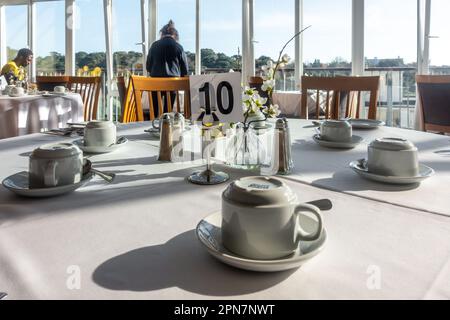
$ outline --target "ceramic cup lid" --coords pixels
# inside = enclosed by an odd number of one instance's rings
[[[341,120],[327,120],[322,123],[323,128],[324,127],[339,128],[352,128],[351,124],[347,121]]]
[[[405,139],[395,138],[378,138],[370,143],[369,147],[371,147],[377,149],[392,151],[400,151],[417,150],[417,149],[413,143]]]
[[[33,151],[31,155],[32,158],[42,158],[46,159],[63,158],[70,157],[82,154],[82,151],[76,146],[70,143],[57,143],[51,144],[44,145]]]
[[[285,205],[297,199],[295,193],[285,184],[281,181],[277,179],[269,177],[246,177],[231,183],[222,195],[223,199],[242,205],[255,206]]]
[[[86,126],[86,128],[91,129],[100,129],[109,128],[113,126],[115,126],[113,122],[109,121],[100,121],[96,120],[98,121],[90,121]]]

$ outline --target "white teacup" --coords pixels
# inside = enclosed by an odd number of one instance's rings
[[[90,121],[86,126],[84,130],[84,145],[86,146],[103,147],[107,147],[116,144],[117,140],[117,129],[113,122],[109,121]]]
[[[368,148],[368,172],[386,176],[395,176],[406,177],[417,176],[419,173],[418,149],[409,140],[394,138],[380,138],[371,142]]]
[[[82,178],[83,168],[83,152],[75,145],[68,143],[58,143],[52,144],[44,145],[32,152],[29,163],[29,182],[30,188],[47,188],[68,185],[80,182]]]
[[[4,90],[3,93],[5,95],[10,95],[11,93],[12,88],[15,88],[15,85],[6,85]]]
[[[350,142],[352,139],[352,126],[348,121],[328,120],[321,124],[320,131],[322,139],[326,141],[337,142]]]
[[[26,93],[25,92],[24,88],[20,87],[18,87],[14,86],[10,88],[10,92],[9,94],[13,96],[22,96]]]
[[[67,92],[65,91],[67,90],[66,87],[62,86],[55,86],[54,89],[54,93],[62,94]]]
[[[260,260],[277,259],[290,255],[297,249],[300,241],[313,241],[319,238],[323,230],[320,210],[315,206],[299,203],[296,196],[289,187],[279,180],[267,177],[247,177],[231,183],[222,195],[222,235],[223,245],[229,250],[243,257]],[[318,219],[317,229],[308,234],[301,227],[301,213],[310,213]]]

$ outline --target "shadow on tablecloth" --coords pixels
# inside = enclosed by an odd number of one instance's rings
[[[109,259],[96,268],[92,276],[93,281],[100,286],[111,290],[143,292],[160,290],[175,287],[194,293],[211,296],[226,296],[250,294],[270,288],[287,279],[294,273],[296,269],[277,273],[260,273],[241,270],[233,268],[219,262],[209,255],[196,238],[195,231],[191,230],[170,239],[167,243],[137,249]]]

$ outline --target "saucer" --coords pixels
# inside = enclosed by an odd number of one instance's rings
[[[385,126],[385,122],[377,120],[365,119],[352,119],[347,121],[351,124],[353,129],[375,129]]]
[[[101,154],[113,152],[120,148],[127,143],[128,143],[128,139],[124,137],[120,137],[117,139],[117,143],[109,146],[85,146],[84,143],[84,139],[80,139],[73,141],[73,144],[77,145],[84,153],[91,154]]]
[[[51,95],[56,96],[66,96],[69,94],[66,92],[56,92],[52,91],[54,92],[50,92]]]
[[[222,245],[221,238],[221,231],[222,217],[221,212],[216,212],[203,219],[197,226],[196,233],[199,240],[212,256],[224,263],[237,268],[251,271],[264,272],[275,272],[287,270],[299,267],[321,252],[327,239],[327,233],[324,227],[322,234],[318,240],[308,242],[304,241],[299,243],[299,248],[292,254],[284,258],[272,260],[253,260],[239,256],[229,251]],[[317,222],[305,214],[302,218],[305,230],[315,230]]]
[[[44,198],[57,196],[65,194],[74,191],[89,182],[93,176],[93,174],[89,173],[83,176],[82,180],[78,183],[64,186],[53,187],[49,188],[37,188],[29,189],[29,173],[25,171],[23,172],[17,173],[7,178],[2,182],[3,186],[12,192],[20,196],[35,198]]]
[[[390,184],[399,184],[397,185],[414,184],[419,183],[428,178],[434,175],[435,171],[431,168],[422,164],[419,164],[419,176],[404,177],[390,176],[386,176],[368,172],[367,163],[367,159],[359,159],[361,160],[354,161],[350,163],[350,167],[357,173],[361,176],[367,179],[379,182]]]
[[[149,133],[159,138],[160,136],[160,130],[152,127],[152,128],[144,130],[144,132]]]
[[[327,148],[347,149],[351,149],[356,147],[358,145],[364,140],[362,137],[354,135],[352,137],[352,141],[348,142],[336,142],[324,140],[322,139],[320,134],[315,134],[313,137],[314,141],[320,145]]]
[[[23,97],[27,96],[27,94],[9,94],[10,97]]]

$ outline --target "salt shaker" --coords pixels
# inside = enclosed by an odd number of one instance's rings
[[[173,160],[182,159],[184,154],[184,139],[183,135],[185,128],[185,120],[184,115],[178,112],[174,114],[173,119],[172,141],[173,143],[173,157],[177,159],[171,159]]]
[[[278,163],[278,170],[277,174],[284,175],[289,175],[294,167],[292,158],[291,153],[291,141],[289,128],[287,119],[283,118],[276,121],[275,132],[275,143],[274,150],[276,158],[273,160]]]
[[[164,114],[160,121],[160,139],[159,156],[158,161],[172,161],[173,137],[173,123],[171,118],[169,114]]]
[[[185,128],[185,119],[182,113],[177,112],[177,113],[174,114],[174,119],[173,124],[175,128],[180,128],[181,132],[183,132]]]

